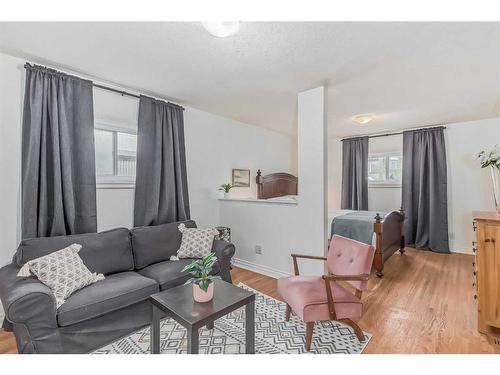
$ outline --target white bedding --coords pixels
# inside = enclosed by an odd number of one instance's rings
[[[287,196],[283,196],[272,198],[265,199],[268,201],[275,202],[298,203],[298,196],[296,195],[285,195]]]

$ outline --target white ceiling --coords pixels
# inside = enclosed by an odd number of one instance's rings
[[[328,85],[328,121],[330,136],[344,136],[441,123],[451,123],[500,116],[500,23],[258,23],[244,22],[238,35],[223,39],[212,37],[197,23],[0,23],[0,50],[45,61],[127,86],[168,97],[181,103],[248,123],[291,134],[296,132],[296,93],[323,84]],[[352,116],[362,113],[374,113],[376,117],[371,124],[360,126],[352,122]]]

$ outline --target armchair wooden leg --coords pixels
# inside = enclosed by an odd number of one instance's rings
[[[312,341],[314,325],[314,322],[307,322],[306,325],[306,350],[309,351],[310,351]]]
[[[353,328],[355,334],[359,341],[361,342],[365,340],[365,337],[363,332],[361,329],[353,320],[349,319],[341,319],[340,321],[348,325]]]
[[[286,305],[286,311],[285,320],[288,321],[290,320],[291,312],[291,308],[287,303]]]

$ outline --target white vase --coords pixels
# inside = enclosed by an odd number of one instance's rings
[[[493,192],[495,205],[495,209],[498,216],[500,216],[500,173],[499,169],[493,166],[490,167],[492,182],[493,188]]]
[[[224,198],[226,199],[230,198],[230,192],[224,192]]]

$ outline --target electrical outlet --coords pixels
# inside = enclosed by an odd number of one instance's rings
[[[256,245],[255,248],[255,253],[258,254],[262,254],[262,246],[258,245]]]

